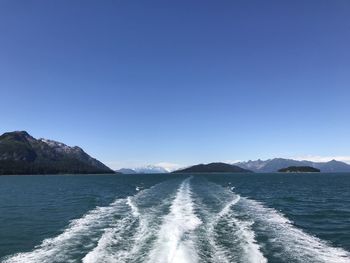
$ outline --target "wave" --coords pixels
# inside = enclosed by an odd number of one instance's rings
[[[98,241],[97,246],[86,255],[82,260],[84,263],[105,262],[112,262],[121,261],[128,256],[128,244],[127,240],[129,236],[129,234],[133,232],[139,216],[140,215],[137,207],[132,202],[131,197],[127,197],[126,204],[131,208],[131,213],[122,219],[113,224],[112,226],[106,229],[101,237]]]
[[[215,228],[223,217],[230,211],[231,207],[237,203],[241,197],[237,196],[238,197],[234,198],[230,201],[216,214],[211,215],[209,219],[208,218],[208,222],[204,228],[205,233],[204,238],[207,239],[211,247],[213,261],[216,262],[228,263],[231,261],[228,257],[229,251],[222,246],[219,245],[216,240],[216,235]]]
[[[230,228],[230,235],[232,241],[230,245],[231,250],[226,251],[226,257],[229,259],[228,262],[242,262],[259,263],[263,263],[267,262],[267,260],[261,251],[261,248],[257,242],[255,236],[255,234],[251,227],[255,223],[252,221],[247,221],[239,220],[233,217],[232,214],[228,214],[224,224]]]
[[[318,238],[313,236],[294,226],[292,222],[278,211],[259,202],[234,193],[232,188],[225,188],[219,185],[197,178],[189,178],[182,180],[173,179],[155,185],[150,188],[138,191],[135,195],[116,200],[106,207],[97,207],[78,219],[73,220],[62,233],[54,237],[46,239],[38,246],[29,252],[15,254],[4,259],[3,263],[66,262],[81,262],[85,263],[104,262],[196,263],[201,262],[223,263],[236,262],[266,263],[268,259],[275,262],[326,262],[335,263],[350,262],[350,253],[340,248],[336,248]]]
[[[131,209],[131,213],[122,220],[108,228],[105,231],[99,240],[97,246],[86,255],[82,260],[84,263],[103,262],[127,262],[139,260],[139,262],[142,262],[144,257],[140,252],[143,248],[148,246],[147,241],[154,235],[156,228],[152,224],[160,214],[158,214],[151,211],[162,211],[162,207],[167,205],[167,199],[157,206],[142,212],[135,202],[136,197],[128,197],[127,202]]]
[[[306,233],[300,229],[295,227],[290,220],[274,209],[266,207],[261,203],[247,198],[241,198],[241,213],[250,217],[256,222],[255,230],[268,239],[268,242],[264,245],[274,251],[272,257],[283,258],[283,261],[288,262],[320,262],[335,263],[350,262],[350,253],[340,248],[333,247],[326,242]]]
[[[133,228],[138,222],[143,233],[145,232],[145,228],[144,221],[140,222],[138,220],[140,213],[138,208],[134,201],[139,199],[140,201],[146,200],[152,205],[152,197],[154,200],[154,193],[161,193],[168,195],[166,186],[175,183],[170,180],[167,182],[163,182],[155,185],[150,188],[139,191],[136,195],[121,199],[117,199],[109,205],[104,207],[97,207],[87,213],[82,217],[74,220],[66,227],[62,233],[57,236],[43,240],[42,243],[29,252],[18,253],[4,258],[2,263],[34,263],[41,262],[45,263],[60,262],[68,263],[73,262],[79,262],[82,257],[85,262],[97,262],[93,259],[106,258],[114,259],[114,252],[109,254],[101,248],[107,249],[107,247],[111,247],[120,240],[119,244],[129,244],[129,240],[130,236],[127,230],[134,233]],[[128,251],[125,247],[124,251],[126,255]],[[124,250],[119,248],[122,254]]]
[[[125,207],[126,199],[118,199],[106,207],[97,207],[89,212],[81,218],[73,220],[61,234],[55,237],[46,239],[31,252],[19,253],[4,259],[3,263],[35,263],[40,262],[44,263],[59,262],[76,262],[73,258],[80,254],[82,249],[82,244],[85,249],[94,246],[98,239],[98,236],[103,232],[103,228],[112,222],[113,216],[117,213],[122,214]]]
[[[149,189],[143,190],[134,196],[132,197],[128,197],[126,202],[130,209],[130,213],[122,220],[106,229],[98,242],[97,246],[88,253],[82,260],[84,263],[103,262],[141,262],[145,261],[145,256],[143,252],[149,250],[149,245],[150,241],[157,231],[157,219],[162,215],[162,211],[169,205],[171,192],[166,185],[168,183],[162,183],[154,186]],[[172,186],[177,184],[172,180]],[[159,202],[159,198],[161,198],[162,202]]]
[[[156,241],[153,248],[150,253],[150,256],[148,261],[153,263],[158,262],[166,263],[167,262],[179,262],[183,263],[190,262],[198,262],[198,256],[194,244],[194,238],[193,231],[201,224],[201,220],[194,214],[194,204],[191,197],[191,191],[189,183],[192,178],[187,178],[180,186],[170,208],[170,213],[163,218],[163,222],[158,233]]]
[[[207,182],[206,187],[211,188],[204,191],[211,196],[211,199],[218,200],[222,203],[221,210],[209,213],[210,209],[206,209],[208,216],[207,223],[203,228],[204,232],[203,239],[207,240],[211,248],[211,262],[218,262],[222,263],[235,262],[265,263],[267,260],[262,253],[255,239],[255,235],[250,227],[252,223],[250,222],[238,220],[235,216],[233,208],[240,200],[240,196],[231,192],[227,189],[217,185]],[[202,210],[205,205],[201,204]]]

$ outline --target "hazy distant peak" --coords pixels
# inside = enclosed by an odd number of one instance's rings
[[[155,165],[147,165],[143,167],[134,168],[133,170],[137,172],[138,173],[168,173],[169,171],[163,167]]]

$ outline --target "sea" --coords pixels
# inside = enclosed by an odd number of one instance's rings
[[[179,262],[183,263],[230,262],[303,262],[307,263],[318,262],[332,263],[350,262],[350,174],[329,174],[323,173],[311,174],[163,174],[141,175],[76,175],[24,176],[0,176],[0,262],[46,263],[61,262],[65,263],[76,262],[145,262],[156,263]]]

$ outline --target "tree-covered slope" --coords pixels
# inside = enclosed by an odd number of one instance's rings
[[[173,172],[174,173],[247,173],[252,172],[234,165],[223,163],[210,163],[208,164],[202,164],[196,165],[183,169],[178,170]]]
[[[24,131],[7,132],[0,136],[0,174],[51,174],[74,173],[113,173],[115,172],[97,160],[91,157],[80,148],[76,146],[74,147],[70,147],[62,143],[50,140],[40,139],[36,139]]]

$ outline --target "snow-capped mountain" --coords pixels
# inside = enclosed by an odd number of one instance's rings
[[[45,143],[49,146],[54,150],[58,152],[65,153],[73,153],[79,151],[80,148],[76,146],[74,147],[67,146],[66,144],[56,141],[42,138],[38,139],[38,140]]]
[[[71,147],[56,141],[44,139],[36,139],[24,131],[7,132],[0,136],[0,174],[48,174],[71,173],[112,173],[114,172],[102,163],[90,156],[77,146]]]
[[[170,171],[163,167],[155,165],[146,165],[148,166],[144,166],[135,168],[122,168],[118,170],[115,171],[118,172],[125,174],[146,174],[165,173],[169,173]]]
[[[163,167],[154,165],[147,165],[147,166],[135,168],[133,170],[137,172],[135,173],[148,173],[146,174],[153,173],[166,173],[170,172]]]

